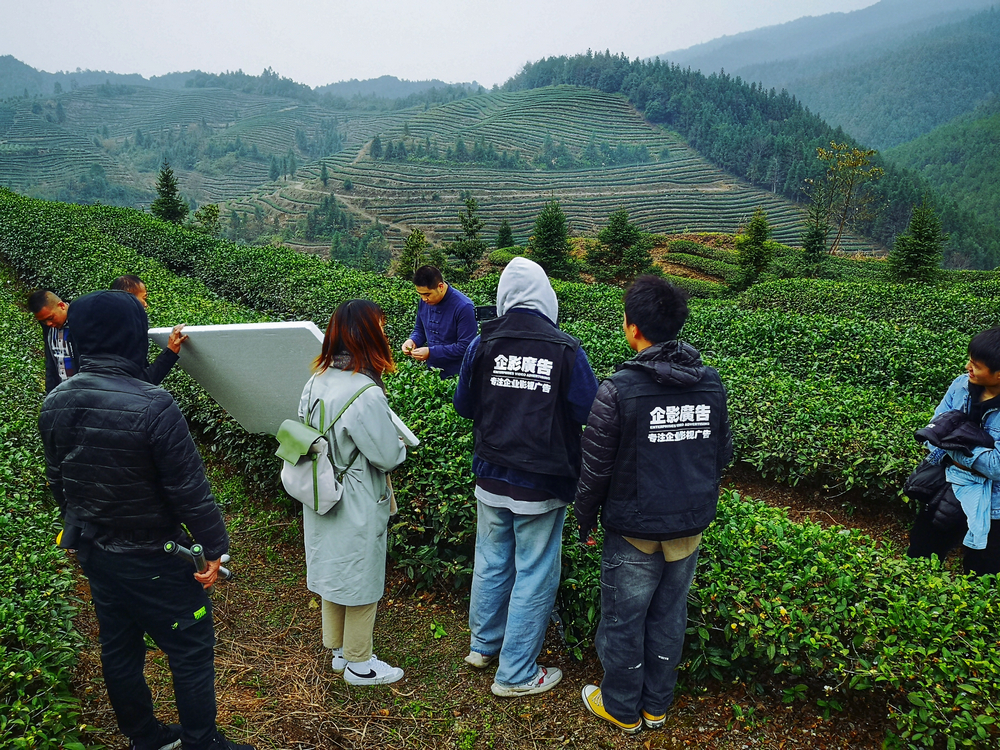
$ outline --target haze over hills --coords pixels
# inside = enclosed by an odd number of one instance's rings
[[[471,194],[504,213],[524,239],[543,200],[573,195],[576,230],[597,228],[615,208],[627,207],[649,231],[733,231],[761,204],[772,214],[778,240],[795,244],[801,229],[804,180],[823,174],[815,149],[845,137],[792,99],[723,75],[706,76],[679,67],[590,53],[530,62],[500,90],[476,95],[457,85],[392,100],[347,98],[317,91],[265,69],[262,75],[196,73],[189,86],[173,90],[105,83],[38,97],[14,97],[0,103],[0,183],[37,195],[81,202],[148,203],[157,168],[167,159],[177,172],[185,195],[196,203],[221,202],[232,236],[247,239],[274,236],[321,244],[374,242],[366,228],[388,219],[390,240],[418,227],[437,239],[451,239],[463,201]],[[930,188],[915,176],[886,165],[886,177],[874,188],[886,209],[861,228],[884,247],[906,228],[912,207]],[[976,224],[945,196],[933,199],[955,241],[948,254],[962,265],[993,266],[1000,253],[995,234]],[[853,247],[873,247],[854,238]]]
[[[854,63],[865,57],[875,56],[907,37],[943,24],[958,21],[992,5],[996,0],[881,0],[869,7],[846,13],[841,12],[800,18],[786,23],[725,36],[687,48],[658,54],[659,59],[708,74],[722,70],[750,81],[761,81],[768,87],[782,88],[785,81],[774,82],[774,75],[767,80],[743,72],[754,70],[754,66],[773,65],[782,61],[789,61],[788,71],[794,74],[800,66],[819,66],[817,72],[829,69],[831,62],[826,58],[849,60]]]
[[[210,75],[198,70],[171,73],[146,78],[138,74],[123,74],[106,71],[81,70],[52,73],[38,70],[9,55],[2,55],[0,59],[0,99],[12,97],[47,97],[56,93],[56,85],[63,91],[106,84],[149,87],[167,89],[181,89],[194,86],[199,79]],[[315,93],[318,97],[325,94],[347,98],[354,97],[397,99],[421,93],[433,88],[442,89],[452,85],[477,92],[481,87],[476,82],[451,84],[435,79],[416,81],[402,80],[394,76],[385,75],[378,78],[363,80],[351,79],[313,88],[300,84],[295,85]]]
[[[1000,29],[996,13],[984,12],[995,0],[959,0],[956,4],[935,0],[884,0],[860,11],[807,18],[730,37],[662,56],[666,59],[707,72],[724,68],[726,72],[777,90],[786,89],[831,124],[840,127],[866,145],[880,149],[897,145],[928,131],[973,108],[1000,87]]]

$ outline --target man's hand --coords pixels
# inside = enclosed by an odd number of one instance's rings
[[[425,361],[429,358],[430,354],[429,347],[424,347],[416,348],[411,350],[410,355],[413,359],[421,361]]]
[[[407,339],[402,345],[401,349],[402,353],[409,356],[415,347],[415,342],[411,339]]]
[[[207,567],[204,572],[194,574],[195,579],[202,584],[205,589],[211,588],[217,581],[219,569],[221,565],[221,558],[213,561],[206,561]]]
[[[181,346],[189,337],[182,332],[186,324],[179,324],[173,328],[169,336],[167,344],[167,348],[171,350],[174,354],[179,354]]]

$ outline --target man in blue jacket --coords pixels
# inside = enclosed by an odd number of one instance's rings
[[[572,501],[580,469],[582,428],[597,390],[597,380],[578,339],[558,330],[558,300],[541,266],[521,257],[514,258],[501,275],[497,293],[497,318],[483,324],[481,336],[474,339],[465,356],[453,402],[459,415],[474,420],[473,470],[476,476],[477,540],[470,603],[471,651],[464,661],[480,669],[500,658],[491,691],[502,698],[545,692],[562,680],[559,668],[539,666],[536,661],[542,647],[560,579],[561,539],[567,505]]]
[[[420,298],[416,323],[409,339],[402,344],[402,352],[418,361],[426,361],[429,366],[441,369],[441,378],[448,378],[458,374],[467,348],[477,333],[474,304],[466,295],[444,282],[440,270],[433,266],[422,266],[415,272],[413,281]]]

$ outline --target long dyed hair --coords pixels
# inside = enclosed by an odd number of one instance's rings
[[[333,366],[335,356],[346,354],[351,358],[349,366],[355,372],[370,371],[380,375],[387,372],[395,372],[396,368],[390,347],[383,330],[386,315],[378,305],[368,300],[354,299],[340,304],[331,316],[325,335],[320,356],[315,361],[313,367],[317,372],[322,372]]]

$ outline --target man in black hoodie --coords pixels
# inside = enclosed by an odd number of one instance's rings
[[[169,393],[141,379],[147,352],[147,316],[136,297],[116,291],[98,291],[74,300],[67,317],[74,333],[78,373],[53,389],[45,399],[39,420],[50,486],[64,519],[62,546],[73,549],[89,582],[99,624],[104,681],[121,731],[130,739],[130,750],[170,750],[184,744],[185,750],[252,750],[249,745],[233,745],[217,731],[214,683],[214,634],[210,601],[204,589],[216,581],[221,555],[229,549],[225,524],[206,479],[202,462],[178,406]],[[157,720],[143,672],[146,650],[143,634],[147,632],[168,656],[181,725],[166,726]],[[162,551],[167,540],[191,545],[182,523],[205,549],[210,567],[197,575],[190,563]]]
[[[586,541],[600,511],[604,535],[601,578],[602,616],[595,642],[605,673],[601,686],[586,685],[582,693],[586,709],[629,733],[662,726],[673,695],[687,621],[686,598],[694,575],[702,533],[715,517],[721,473],[733,456],[725,390],[716,371],[704,365],[696,349],[675,340],[689,313],[684,293],[661,278],[643,275],[626,291],[624,329],[627,341],[637,354],[599,387],[583,436],[583,464],[574,504],[581,540]]]

